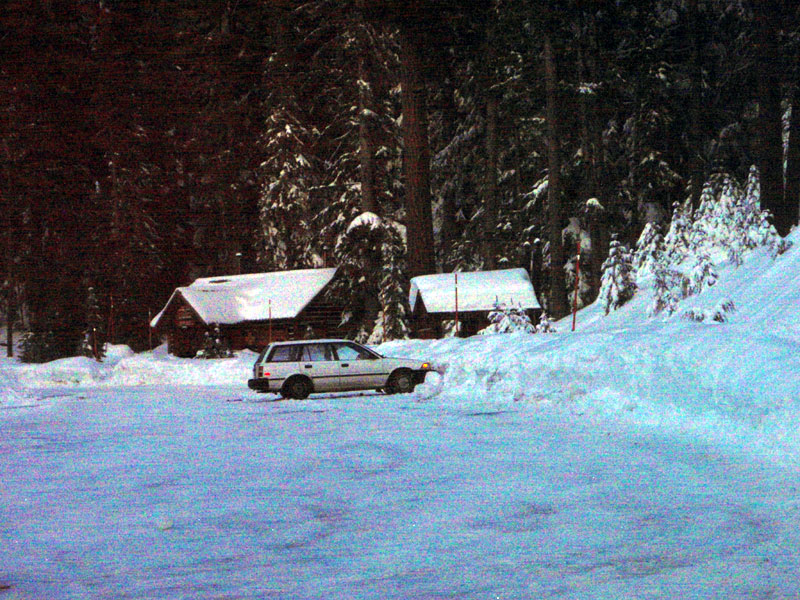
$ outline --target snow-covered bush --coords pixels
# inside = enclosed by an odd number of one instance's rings
[[[202,349],[197,352],[195,358],[209,359],[230,358],[234,356],[226,338],[222,336],[218,324],[214,324],[212,331],[205,332],[204,345]]]
[[[554,325],[548,314],[544,310],[541,315],[535,331],[537,333],[557,333],[557,330]]]
[[[601,288],[599,294],[599,298],[603,305],[606,314],[620,307],[633,298],[637,288],[633,275],[632,255],[629,249],[619,243],[615,234],[611,240],[609,256],[602,266]]]
[[[528,333],[536,333],[536,328],[531,321],[526,311],[519,306],[509,305],[495,301],[493,310],[489,312],[488,317],[490,325],[478,332],[480,335],[504,333],[513,333],[517,332]]]
[[[455,337],[459,337],[463,329],[463,322],[459,321],[457,327],[455,320],[443,320],[441,323],[443,338]]]
[[[712,309],[693,308],[687,309],[681,312],[681,318],[696,322],[712,322],[723,323],[728,321],[728,314],[735,311],[735,306],[733,300],[722,300]]]
[[[51,361],[62,357],[61,356],[58,349],[53,331],[48,328],[37,328],[25,333],[21,337],[20,348],[22,362],[31,363],[42,363]]]

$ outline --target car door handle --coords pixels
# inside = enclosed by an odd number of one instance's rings
[[[306,364],[305,367],[306,369],[310,369],[313,368],[313,365],[309,364]]]
[[[345,368],[348,367],[349,367],[349,363],[341,363],[341,367]]]

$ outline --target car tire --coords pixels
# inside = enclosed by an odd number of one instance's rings
[[[284,398],[301,400],[307,398],[311,392],[312,386],[309,380],[300,376],[295,376],[287,380],[282,387],[281,394]]]
[[[393,394],[409,393],[413,392],[416,386],[414,380],[412,372],[407,370],[399,370],[392,373],[387,385],[387,389],[388,393]]]

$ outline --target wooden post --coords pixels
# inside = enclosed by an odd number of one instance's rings
[[[109,323],[107,335],[107,339],[109,343],[114,343],[114,323],[113,318],[114,306],[113,295],[114,294],[110,295],[109,318]]]
[[[573,305],[573,312],[572,331],[575,332],[576,322],[577,304],[580,281],[580,270],[581,248],[581,243],[580,232],[578,233],[577,248],[576,273],[576,278]]]
[[[455,329],[454,329],[456,337],[460,337],[459,334],[459,317],[458,294],[458,278],[457,273],[454,273],[455,283]]]
[[[13,311],[10,299],[7,306],[7,335],[6,337],[7,355],[9,358],[13,357],[13,326],[14,318]],[[9,290],[9,294],[11,293]]]

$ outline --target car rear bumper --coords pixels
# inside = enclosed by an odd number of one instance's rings
[[[270,392],[270,380],[261,378],[263,379],[248,379],[248,387],[253,390],[260,392]]]

